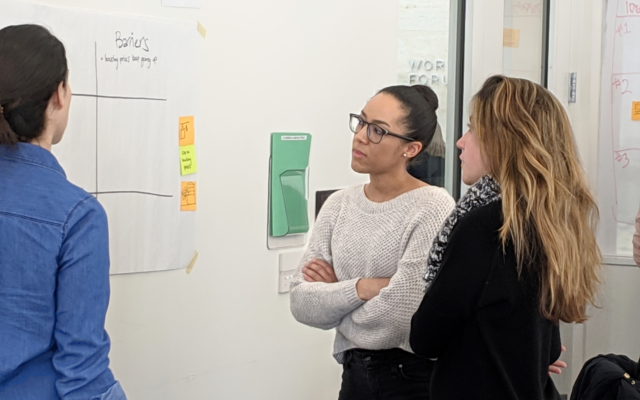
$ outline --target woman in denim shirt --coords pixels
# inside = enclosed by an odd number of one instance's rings
[[[68,70],[64,45],[44,28],[34,25],[9,26],[0,31],[0,398],[25,400],[78,399],[123,400],[126,396],[108,367],[110,344],[104,325],[109,298],[109,261],[107,219],[103,209],[94,197],[69,182],[62,168],[50,151],[52,146],[61,140],[67,124],[71,94],[68,82]]]

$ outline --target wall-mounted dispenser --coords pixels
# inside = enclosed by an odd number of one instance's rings
[[[306,243],[306,234],[309,229],[308,206],[308,173],[311,135],[307,133],[271,133],[271,149],[269,183],[269,212],[268,245],[270,249],[301,246]]]

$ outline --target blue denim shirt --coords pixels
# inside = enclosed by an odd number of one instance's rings
[[[127,398],[108,367],[110,344],[104,325],[109,298],[109,261],[107,219],[104,210],[95,198],[69,182],[63,170],[51,152],[37,146],[22,143],[15,147],[0,145],[0,399],[24,400],[75,399],[123,400]]]

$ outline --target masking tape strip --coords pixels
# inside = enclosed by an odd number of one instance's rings
[[[197,30],[201,35],[204,38],[206,38],[207,31],[206,30],[202,24],[198,21],[197,24]]]
[[[196,250],[194,256],[189,264],[186,269],[186,273],[189,274],[190,274],[198,259],[199,254]]]

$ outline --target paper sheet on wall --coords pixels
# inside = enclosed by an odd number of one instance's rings
[[[162,5],[166,7],[192,8],[201,8],[202,6],[202,0],[162,0]]]
[[[77,9],[59,8],[11,0],[0,0],[0,28],[9,25],[33,23],[48,27],[66,46],[73,96],[68,127],[62,142],[52,150],[65,170],[70,181],[96,196],[107,212],[110,232],[111,273],[126,273],[186,268],[195,252],[195,213],[181,212],[181,179],[178,155],[179,147],[176,126],[180,116],[199,114],[200,38],[193,23],[91,12]],[[197,180],[197,175],[189,175],[189,181]]]
[[[600,227],[599,242],[604,255],[612,257],[627,257],[630,263],[632,250],[631,245],[635,216],[640,206],[640,123],[635,103],[640,100],[640,0],[628,1],[610,0],[607,6],[605,30],[603,41],[604,45],[603,62],[602,67],[599,141],[598,192],[601,222]]]

